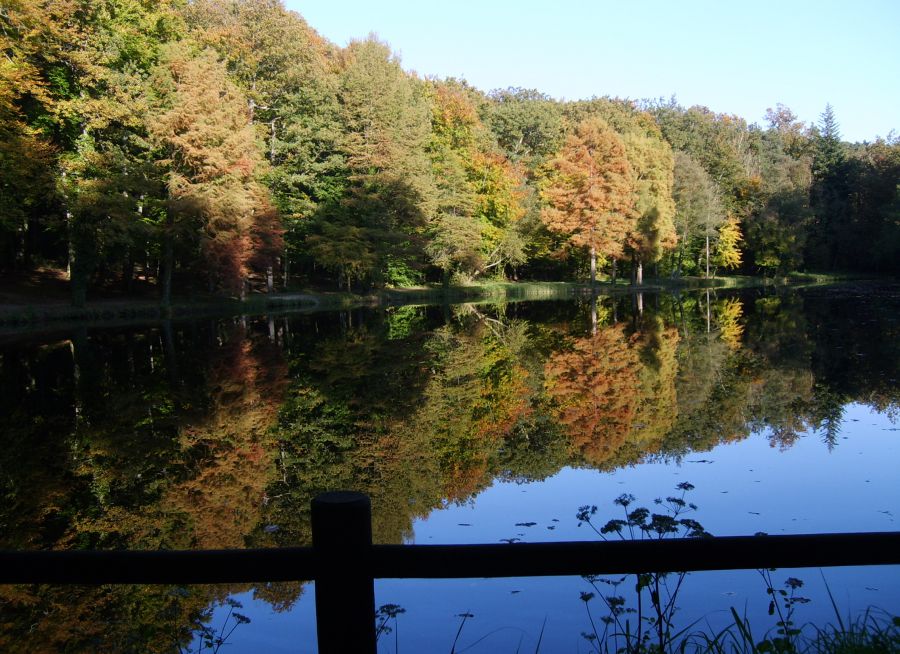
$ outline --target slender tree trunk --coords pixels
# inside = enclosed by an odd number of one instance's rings
[[[635,273],[636,284],[639,286],[643,285],[643,265],[639,258],[636,262]]]
[[[290,260],[286,255],[283,260],[283,288],[287,291],[289,280],[289,274]]]
[[[590,274],[591,284],[592,290],[596,283],[596,262],[597,258],[596,253],[596,246],[591,246],[590,255]]]
[[[705,238],[705,247],[706,269],[706,277],[707,279],[711,276],[709,275],[710,269],[710,254],[709,235],[707,234]]]
[[[266,270],[267,288],[267,293],[270,294],[274,292],[274,269],[272,265],[269,265]]]
[[[276,139],[276,120],[278,119],[273,119],[270,124],[270,150],[269,154],[270,164],[274,166],[275,165],[276,151],[275,145]]]

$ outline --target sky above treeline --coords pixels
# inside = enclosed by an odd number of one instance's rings
[[[871,141],[900,127],[900,0],[766,0],[751,2],[700,0],[460,0],[436,3],[425,0],[286,0],[287,7],[300,13],[315,30],[339,46],[374,32],[400,55],[405,69],[427,76],[462,78],[481,90],[511,87],[535,88],[558,99],[571,100],[605,95],[632,99],[674,97],[685,106],[697,104],[763,124],[766,109],[782,102],[807,123],[816,123],[827,102],[832,104],[845,141]]]

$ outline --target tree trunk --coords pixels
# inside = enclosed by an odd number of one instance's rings
[[[636,260],[635,273],[635,278],[637,286],[643,286],[643,266],[641,260]]]
[[[283,288],[287,291],[289,280],[289,272],[290,260],[285,256],[283,263]]]
[[[705,238],[705,246],[706,268],[706,276],[707,280],[710,276],[709,274],[710,268],[710,263],[709,240],[709,235],[707,234]]]
[[[590,252],[590,278],[592,290],[596,283],[596,262],[597,258],[596,253],[596,248],[592,245]]]
[[[274,270],[272,265],[269,265],[266,270],[267,288],[267,293],[270,294],[274,292]]]
[[[274,166],[275,165],[276,151],[275,145],[276,139],[276,119],[273,119],[270,124],[270,150],[269,154],[270,164]]]

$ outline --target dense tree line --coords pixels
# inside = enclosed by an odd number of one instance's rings
[[[389,285],[464,282],[495,276],[567,279],[629,271],[638,284],[647,265],[658,275],[713,274],[725,270],[768,275],[803,269],[896,272],[900,251],[900,141],[893,137],[865,144],[844,143],[830,105],[817,125],[804,125],[783,105],[769,111],[766,126],[672,101],[635,102],[606,98],[562,103],[533,90],[511,89],[483,93],[458,80],[424,79],[405,71],[389,46],[372,36],[339,49],[276,0],[102,0],[8,0],[0,15],[0,271],[27,271],[43,265],[67,268],[76,305],[95,287],[155,287],[167,303],[173,294],[208,292],[241,295],[251,286],[269,291],[294,284],[359,289]]]

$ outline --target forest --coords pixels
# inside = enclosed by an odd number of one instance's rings
[[[826,105],[817,124],[805,124],[780,103],[766,113],[765,125],[672,100],[625,100],[599,96],[589,100],[558,101],[534,89],[509,88],[483,92],[461,80],[424,77],[405,71],[391,47],[373,35],[341,47],[329,42],[278,0],[4,0],[0,16],[0,275],[13,276],[47,268],[65,274],[75,307],[102,291],[156,297],[168,305],[174,296],[219,295],[234,297],[299,288],[354,291],[425,284],[464,285],[491,279],[567,280],[626,277],[641,285],[644,273],[669,278],[736,273],[771,277],[797,271],[896,274],[900,257],[900,141],[893,133],[869,143],[844,143],[833,107]]]

